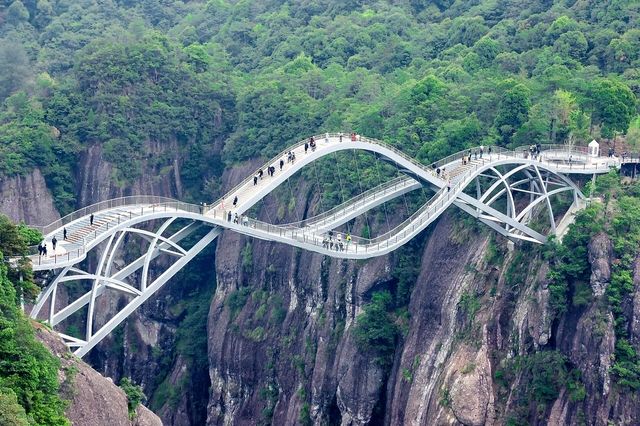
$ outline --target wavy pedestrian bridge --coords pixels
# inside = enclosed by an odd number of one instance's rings
[[[48,255],[30,255],[34,271],[51,271],[49,283],[39,296],[30,313],[31,317],[46,320],[78,355],[82,357],[226,229],[260,239],[278,242],[334,257],[349,259],[365,259],[390,253],[408,242],[432,223],[453,204],[508,239],[544,243],[548,235],[531,224],[532,218],[545,215],[549,234],[556,234],[563,219],[554,209],[553,197],[563,193],[569,194],[572,203],[564,217],[579,208],[585,197],[570,176],[603,174],[621,165],[620,158],[600,156],[597,150],[565,145],[544,145],[532,153],[527,146],[513,151],[495,147],[477,147],[460,152],[429,165],[424,165],[384,142],[364,137],[338,133],[313,136],[315,147],[310,148],[307,139],[287,148],[237,185],[212,205],[196,205],[162,197],[138,196],[109,200],[86,207],[40,229],[45,236]],[[367,151],[386,162],[394,164],[403,175],[367,191],[327,211],[295,223],[277,224],[261,221],[249,215],[250,209],[302,169],[330,154],[350,150]],[[389,201],[420,188],[429,188],[435,192],[430,199],[397,226],[373,238],[365,238],[338,231],[339,227]],[[125,296],[126,305],[109,319],[99,312],[101,298],[114,292]],[[81,315],[85,326],[83,336],[73,336],[60,331],[73,315]],[[141,239],[140,254],[124,261],[120,255],[123,244],[134,237]],[[86,290],[73,298],[66,291],[64,304],[59,296],[59,287],[72,282],[82,282]],[[51,241],[55,236],[58,242],[54,251]],[[288,161],[289,152],[295,156],[295,161]],[[67,233],[66,241],[62,238],[64,228]],[[92,250],[96,254],[87,259]]]

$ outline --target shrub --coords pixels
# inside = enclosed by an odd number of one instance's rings
[[[142,387],[133,383],[129,377],[123,377],[120,383],[120,387],[125,393],[127,397],[129,417],[132,418],[134,417],[137,406],[145,400],[147,399],[143,392]]]
[[[392,299],[391,294],[387,291],[373,293],[372,301],[364,307],[364,312],[358,316],[354,333],[357,342],[361,349],[372,352],[376,355],[376,359],[381,365],[386,366],[391,362],[391,357],[394,351],[396,338],[398,334],[398,330],[389,312],[392,306]]]

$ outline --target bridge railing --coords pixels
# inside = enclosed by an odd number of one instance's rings
[[[460,182],[449,189],[443,188],[425,204],[404,221],[384,234],[371,239],[352,235],[350,243],[359,250],[368,251],[374,248],[385,247],[404,238],[410,233],[414,232],[417,227],[423,225],[425,221],[433,220],[435,214],[456,197],[456,192],[460,187]],[[284,226],[274,225],[254,219],[240,219],[239,225],[245,225],[271,234],[289,237],[319,247],[323,246],[327,232],[318,233],[306,228],[298,228],[290,229]],[[346,234],[342,233],[342,244],[347,245]],[[337,232],[334,232],[333,242],[337,244]]]
[[[303,145],[311,137],[318,141],[326,135],[314,135],[297,142],[294,146],[289,146],[265,163],[228,191],[221,197],[212,203],[206,210],[207,212],[213,209],[217,206],[223,203],[224,200],[228,200],[235,192],[252,181],[254,176],[257,175],[260,170],[264,170],[265,167],[277,165],[280,159],[286,156],[288,152],[292,151]]]
[[[132,196],[105,201],[87,207],[85,214],[76,216],[68,215],[46,227],[57,226],[43,234],[46,236],[65,225],[94,212],[107,210],[119,207],[137,207],[123,212],[117,211],[112,213],[116,216],[111,216],[111,220],[100,223],[95,223],[93,228],[85,235],[81,237],[82,243],[69,243],[65,245],[66,252],[43,256],[38,254],[37,246],[29,247],[30,257],[34,265],[54,265],[82,258],[87,250],[87,243],[96,239],[122,222],[147,215],[151,213],[176,211],[203,214],[203,206],[182,202],[165,197],[147,196]],[[103,206],[98,210],[90,210],[99,205]],[[68,220],[63,223],[63,219]]]
[[[82,217],[101,211],[118,207],[139,204],[149,204],[167,202],[180,202],[178,201],[167,197],[153,196],[127,196],[103,201],[90,205],[73,212],[50,224],[39,226],[41,225],[32,226],[30,227],[37,229],[46,235],[55,230]]]
[[[390,181],[363,192],[345,202],[338,205],[324,212],[309,218],[303,220],[280,225],[281,226],[289,229],[298,228],[309,226],[319,226],[331,220],[336,220],[338,213],[346,214],[355,210],[360,206],[364,205],[368,202],[383,197],[390,192],[394,192],[400,188],[404,188],[415,183],[415,179],[404,176],[394,178]]]

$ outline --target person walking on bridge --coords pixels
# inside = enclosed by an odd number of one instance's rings
[[[52,241],[52,246],[54,253],[56,249],[57,240],[54,234],[54,238],[53,236],[51,243]]]
[[[280,171],[282,171],[284,164],[284,159],[281,158],[279,163],[280,169]]]
[[[38,248],[39,256],[42,256],[43,252],[43,243],[42,241],[38,244]]]
[[[258,181],[258,176],[256,175],[254,175],[253,180],[253,185],[256,186]]]
[[[236,207],[238,202],[238,198],[239,197],[235,196],[233,202],[233,206]]]
[[[65,240],[66,242],[67,238],[67,231],[65,226],[63,229],[63,240]]]
[[[308,142],[305,142],[304,146],[304,150],[305,154],[308,152],[309,144]]]
[[[94,216],[93,212],[90,216],[90,224],[92,227],[94,220]]]

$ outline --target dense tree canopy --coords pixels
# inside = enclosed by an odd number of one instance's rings
[[[13,176],[41,166],[61,208],[73,206],[73,190],[63,183],[73,174],[76,155],[91,145],[102,144],[106,158],[118,168],[113,178],[124,186],[139,175],[143,162],[150,160],[150,144],[170,144],[180,158],[182,178],[191,197],[203,196],[204,182],[221,174],[221,161],[228,163],[276,153],[286,145],[306,135],[329,130],[353,130],[390,141],[426,161],[475,144],[503,144],[582,142],[595,138],[625,134],[638,113],[640,44],[639,5],[628,2],[481,1],[470,7],[465,2],[404,0],[395,2],[318,0],[301,2],[272,0],[258,2],[232,1],[18,0],[0,3],[0,173]],[[152,158],[159,167],[169,166],[169,158]]]

